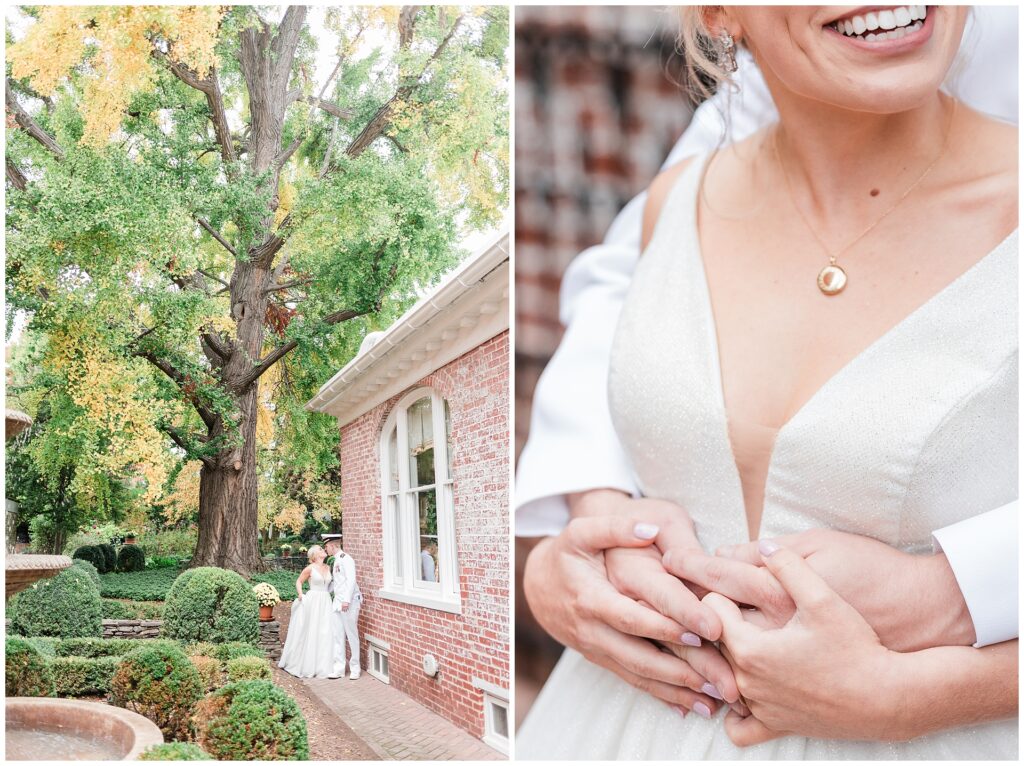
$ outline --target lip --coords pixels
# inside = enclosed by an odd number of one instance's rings
[[[897,55],[912,51],[926,44],[933,34],[937,7],[929,5],[922,29],[898,39],[890,39],[880,42],[875,41],[871,42],[858,40],[843,34],[826,25],[822,28],[825,34],[829,35],[840,43],[858,50],[881,55]],[[892,9],[900,6],[864,6],[832,19],[828,24],[857,15],[862,15],[871,11]]]

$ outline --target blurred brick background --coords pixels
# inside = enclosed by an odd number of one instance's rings
[[[675,21],[670,11],[654,6],[615,7],[519,6],[515,12],[516,171],[515,176],[516,211],[516,458],[528,434],[532,398],[536,381],[562,337],[558,317],[558,291],[563,271],[580,251],[601,241],[616,212],[649,184],[690,119],[690,109],[678,85],[680,60],[675,51]],[[522,540],[516,546],[516,724],[521,721],[562,650],[532,619],[519,586],[521,567],[534,541]]]

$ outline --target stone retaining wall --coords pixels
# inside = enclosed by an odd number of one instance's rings
[[[276,620],[272,620],[265,622],[259,622],[260,632],[258,644],[272,662],[280,659],[282,648],[280,636],[280,623]]]
[[[162,624],[162,620],[134,620],[128,619],[114,620],[102,619],[103,638],[143,639],[159,637]]]

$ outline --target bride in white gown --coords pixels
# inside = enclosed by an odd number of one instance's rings
[[[611,357],[608,388],[614,425],[644,496],[668,500],[689,512],[704,550],[823,528],[863,535],[910,554],[931,551],[931,530],[1007,503],[1016,496],[1017,428],[1017,254],[1015,157],[1006,157],[1017,135],[937,93],[960,42],[964,9],[927,6],[928,20],[900,36],[876,42],[834,23],[852,15],[847,8],[727,9],[714,20],[753,48],[779,108],[781,123],[739,147],[668,170],[652,187],[645,222],[645,246],[621,314]],[[829,639],[790,665],[820,679],[816,693],[822,718],[857,699],[833,735],[810,714],[761,744],[739,749],[725,730],[726,713],[685,715],[568,648],[517,733],[516,756],[522,759],[1013,759],[1017,757],[1016,683],[1010,703],[998,674],[1016,676],[1015,641],[988,648],[940,647],[894,655],[918,670],[929,660],[929,683],[837,667],[856,655],[854,636],[821,631]],[[870,728],[879,710],[918,710],[922,724],[886,738]],[[813,278],[822,267],[840,260],[851,282],[840,296]],[[737,646],[728,656],[741,691],[773,668],[744,667]],[[874,207],[867,199],[873,154],[879,157],[888,203]],[[972,686],[933,684],[943,664],[959,684],[963,662],[980,672]],[[763,685],[750,710],[771,710],[772,684]],[[865,621],[846,615],[861,639],[879,644]],[[776,678],[780,693],[817,680]],[[831,225],[809,228],[803,206]],[[827,172],[835,167],[850,177],[849,190]],[[842,669],[858,688],[833,686]],[[738,633],[730,622],[721,636],[725,648]],[[778,634],[795,636],[802,626],[785,625]],[[986,707],[986,683],[999,702]],[[805,194],[793,195],[787,171]],[[846,206],[830,219],[831,203]],[[708,710],[706,697],[691,710]]]
[[[327,588],[331,580],[331,570],[325,565],[326,553],[320,545],[313,545],[307,553],[311,562],[302,572],[296,581],[297,597],[292,603],[292,610],[285,644],[278,665],[291,675],[302,678],[329,678],[333,671],[333,633],[334,627],[332,598]],[[302,585],[309,580],[309,590],[303,595]]]

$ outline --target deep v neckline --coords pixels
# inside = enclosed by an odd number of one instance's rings
[[[978,260],[908,313],[845,362],[816,389],[777,429],[767,458],[758,527],[759,536],[764,527],[768,508],[769,489],[780,445],[786,435],[799,420],[843,378],[848,377],[864,360],[875,353],[941,300],[946,299],[997,253],[1017,234],[1019,227],[1015,227],[1010,233]],[[751,539],[749,518],[743,493],[742,479],[729,427],[729,415],[725,401],[717,319],[714,312],[699,231],[699,193],[701,181],[712,155],[707,153],[700,161],[695,161],[682,175],[695,175],[688,180],[694,194],[687,195],[690,244],[688,249],[693,255],[699,275],[700,297],[710,331],[707,338],[711,363],[710,369],[717,398],[716,404],[723,420],[724,434],[742,510],[747,539]]]

